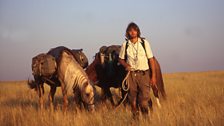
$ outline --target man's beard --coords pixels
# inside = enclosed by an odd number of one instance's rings
[[[129,39],[133,39],[138,37],[139,36],[134,36],[132,37],[131,35]]]

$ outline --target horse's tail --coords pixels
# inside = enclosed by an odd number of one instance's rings
[[[158,90],[161,94],[164,99],[166,99],[166,94],[165,90],[164,85],[162,74],[160,66],[156,58],[154,58],[155,60],[156,73],[157,81],[157,86]]]
[[[33,89],[37,90],[36,82],[33,80],[29,80],[28,78],[27,83],[27,84],[30,89]]]

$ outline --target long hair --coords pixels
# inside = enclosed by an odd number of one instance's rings
[[[131,38],[128,32],[132,29],[133,29],[137,31],[137,37],[139,37],[140,39],[141,33],[140,29],[136,23],[132,22],[130,23],[129,23],[126,30],[126,34],[125,35],[127,39],[130,39]]]

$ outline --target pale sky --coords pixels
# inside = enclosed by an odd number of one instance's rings
[[[51,48],[62,45],[71,48],[82,48],[91,63],[94,55],[102,45],[121,44],[125,38],[125,31],[128,24],[133,21],[138,24],[144,37],[149,40],[154,54],[159,61],[164,73],[200,71],[219,70],[224,70],[224,0],[133,0],[113,0],[109,1],[105,0],[24,0],[0,0],[0,81],[7,80],[23,80],[32,76],[31,71],[31,58],[40,53],[46,52]]]

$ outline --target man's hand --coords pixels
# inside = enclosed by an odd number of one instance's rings
[[[156,78],[157,77],[152,77],[150,81],[150,83],[152,86],[156,86],[157,81]]]
[[[152,79],[151,77],[150,83],[152,86],[156,86],[156,82],[157,84],[156,79],[156,74],[155,63],[154,58],[150,58],[149,61],[149,65],[151,69],[152,74],[151,72],[152,76]]]
[[[127,70],[125,71],[131,71],[132,69],[130,65],[127,65],[125,69]]]
[[[120,59],[119,57],[119,63],[124,66],[127,71],[131,71],[132,70],[131,66],[127,63],[126,63],[124,59]]]

